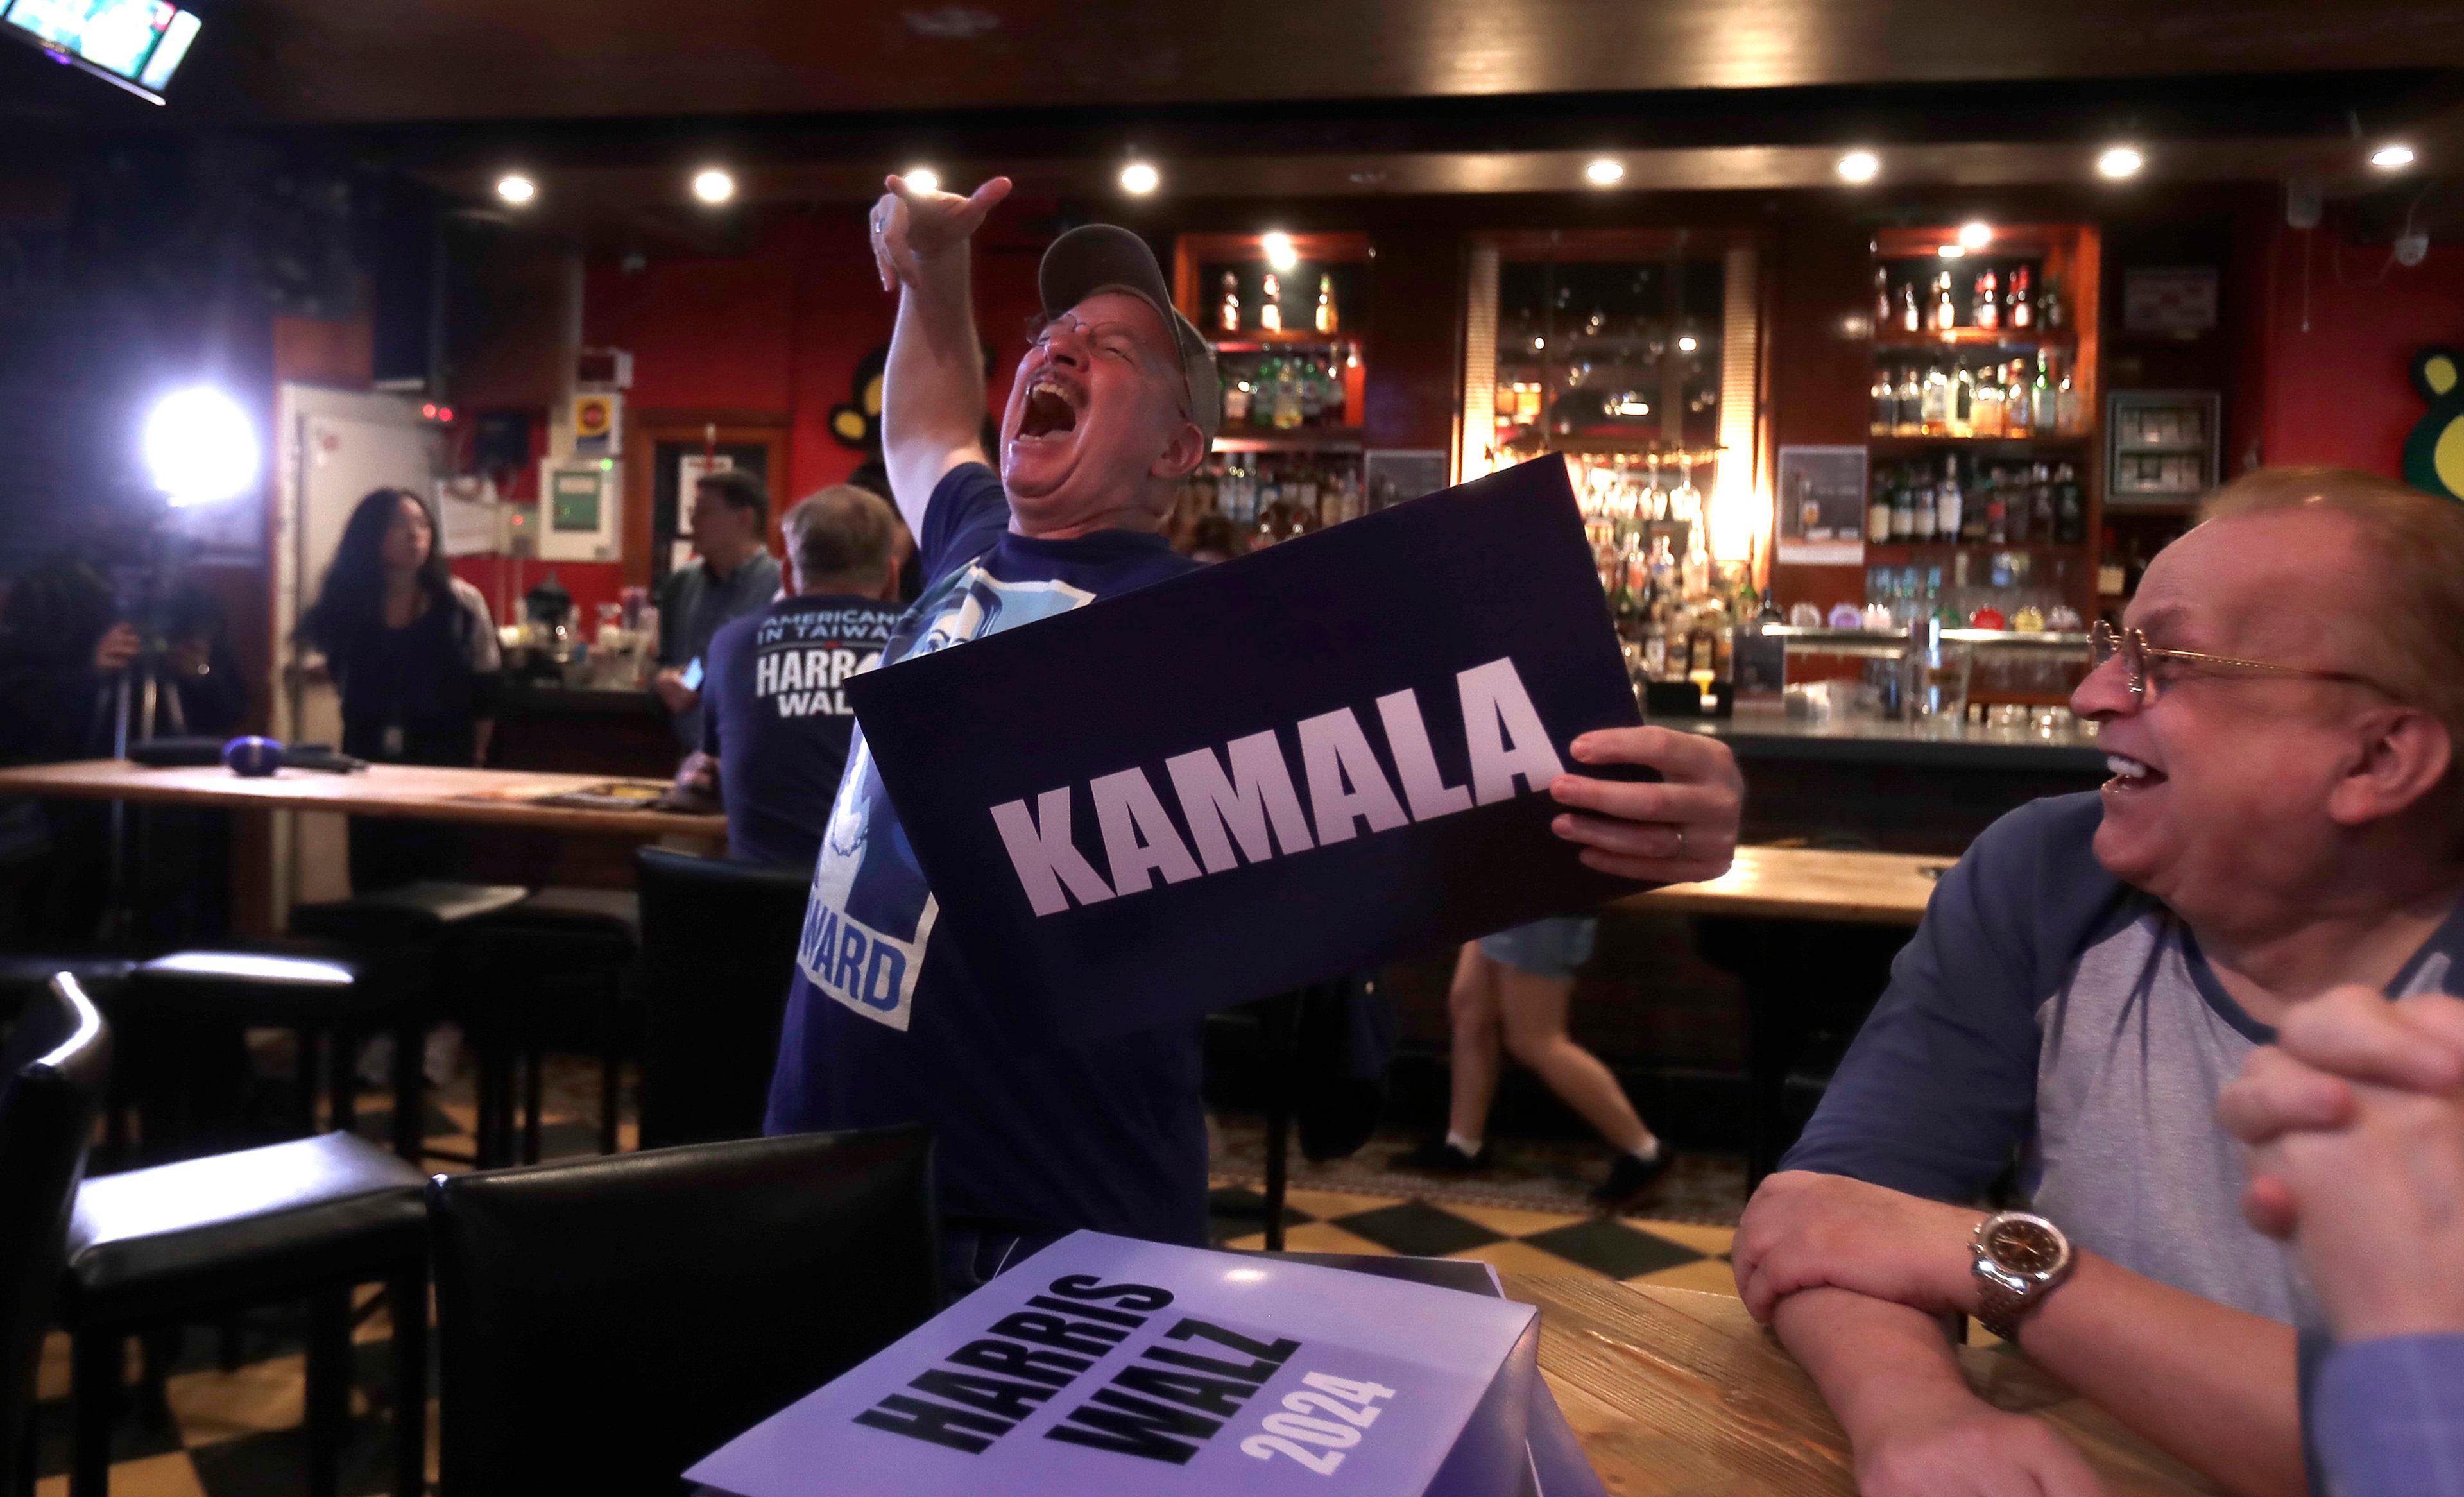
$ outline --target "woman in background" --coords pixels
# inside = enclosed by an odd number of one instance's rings
[[[483,764],[491,737],[500,654],[485,600],[474,586],[452,578],[436,544],[436,523],[425,500],[407,490],[381,489],[363,497],[349,518],[316,602],[302,619],[302,638],[323,653],[341,694],[342,752],[378,762],[461,766]],[[355,893],[454,872],[458,844],[451,827],[354,817],[350,829],[350,873]]]

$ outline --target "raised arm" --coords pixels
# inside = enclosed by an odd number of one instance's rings
[[[979,436],[987,406],[982,355],[975,328],[971,292],[971,238],[987,214],[1011,190],[1008,178],[993,177],[969,196],[917,190],[894,174],[870,213],[872,246],[885,291],[896,290],[900,299],[883,378],[883,451],[896,505],[911,529],[921,537],[928,501],[942,476],[961,463],[987,460]]]

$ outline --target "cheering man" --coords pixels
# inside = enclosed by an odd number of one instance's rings
[[[1178,481],[1205,458],[1222,415],[1212,351],[1174,307],[1154,254],[1134,233],[1108,225],[1074,229],[1049,247],[1038,274],[1045,322],[1020,362],[1001,427],[998,477],[980,445],[986,392],[971,306],[970,239],[1010,186],[997,177],[967,197],[918,189],[893,175],[870,220],[882,283],[901,297],[884,378],[883,441],[894,499],[917,537],[925,590],[891,635],[883,664],[944,649],[1192,570],[1162,535]],[[924,1121],[934,1130],[948,1287],[961,1292],[1055,1237],[1079,1226],[1186,1244],[1205,1242],[1207,1176],[1198,1025],[1186,1021],[1096,1043],[1022,1052],[1004,1029],[1000,974],[979,969],[935,929],[937,910],[859,730],[824,840],[767,1111],[771,1133]],[[1742,787],[1727,750],[1709,740],[1639,728],[1591,734],[1572,745],[1577,761],[1652,762],[1667,777],[1656,785],[1561,776],[1551,793],[1571,809],[1554,824],[1591,867],[1656,883],[1717,876],[1733,849]]]

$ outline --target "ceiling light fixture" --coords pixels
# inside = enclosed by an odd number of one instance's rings
[[[1125,192],[1136,196],[1146,196],[1155,191],[1160,182],[1159,172],[1155,166],[1143,161],[1133,161],[1123,166],[1119,174],[1119,185]]]
[[[737,184],[732,175],[724,170],[714,167],[703,169],[693,178],[692,189],[695,197],[703,203],[715,206],[729,202],[736,195]]]
[[[1844,180],[1851,183],[1863,183],[1873,181],[1879,172],[1880,163],[1876,153],[1860,149],[1844,154],[1837,164],[1837,174]]]
[[[926,194],[937,192],[941,189],[941,181],[936,171],[930,166],[918,165],[907,170],[901,174],[908,189],[913,192]]]
[[[1609,158],[1597,158],[1589,163],[1585,168],[1585,176],[1594,185],[1599,187],[1611,186],[1621,180],[1625,174],[1625,169],[1619,162]]]
[[[2097,158],[2096,168],[2100,175],[2109,180],[2123,180],[2136,175],[2144,166],[2145,159],[2141,151],[2129,145],[2116,145],[2107,148]]]
[[[1947,259],[1963,257],[1967,253],[1966,247],[1955,243],[1940,245],[1937,250],[1938,256]]]
[[[508,173],[496,182],[495,189],[501,200],[510,205],[519,206],[531,202],[537,194],[536,184],[528,177],[518,173]]]
[[[2383,170],[2397,170],[2411,165],[2415,159],[2415,152],[2408,145],[2398,143],[2390,143],[2374,151],[2369,159],[2371,165]]]
[[[1691,353],[1697,350],[1699,345],[1698,341],[1692,334],[1679,336],[1676,345],[1681,352]]]
[[[1957,238],[1960,246],[1972,251],[1981,251],[1991,242],[1994,233],[1990,225],[1981,220],[1974,220],[1962,225],[1958,231]]]
[[[1289,273],[1297,264],[1297,252],[1290,235],[1282,231],[1269,231],[1262,237],[1262,249],[1271,268],[1280,273]]]

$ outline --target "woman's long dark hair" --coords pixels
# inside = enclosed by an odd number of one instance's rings
[[[371,492],[359,502],[348,520],[317,600],[301,618],[301,637],[330,657],[340,659],[352,654],[365,635],[382,626],[385,588],[383,561],[385,535],[405,498],[418,505],[430,526],[429,550],[416,576],[430,607],[452,605],[451,581],[434,511],[423,497],[408,489],[387,488]]]

